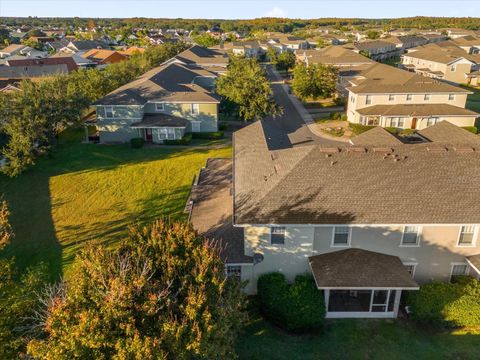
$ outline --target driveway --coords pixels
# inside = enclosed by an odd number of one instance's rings
[[[341,145],[340,142],[321,137],[312,132],[306,122],[312,122],[311,117],[308,112],[299,101],[288,94],[286,88],[281,78],[271,65],[267,65],[266,70],[270,81],[274,99],[284,110],[283,115],[275,117],[270,116],[266,118],[266,122],[272,126],[269,126],[271,133],[269,139],[272,143],[273,147],[284,147],[288,141],[291,146],[318,144],[329,146]],[[303,118],[300,113],[303,112]]]

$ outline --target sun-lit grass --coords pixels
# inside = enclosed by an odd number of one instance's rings
[[[316,334],[302,335],[291,335],[270,325],[258,315],[254,315],[237,342],[237,351],[241,360],[284,360],[297,359],[308,360],[325,359],[380,360],[387,359],[391,360],[430,359],[480,359],[480,337],[479,333],[457,331],[453,332],[436,332],[419,328],[409,321],[401,320],[346,320],[337,320],[327,321],[324,331]]]
[[[79,143],[81,132],[72,132],[62,135],[58,149],[49,157],[41,158],[34,167],[15,179],[0,177],[0,192],[4,193],[12,212],[11,221],[16,235],[9,250],[16,258],[19,265],[24,266],[43,261],[49,264],[53,276],[66,270],[80,248],[89,240],[98,240],[107,245],[115,244],[127,233],[129,225],[138,223],[143,224],[162,216],[185,219],[184,208],[194,176],[210,157],[231,157],[231,148],[211,149],[190,149],[147,147],[140,149],[132,149],[127,145],[106,146]]]

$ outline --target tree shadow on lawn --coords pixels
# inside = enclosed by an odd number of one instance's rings
[[[52,179],[63,174],[108,171],[121,166],[146,163],[191,155],[206,155],[210,149],[181,149],[155,148],[133,149],[128,145],[115,145],[109,146],[89,144],[83,144],[70,138],[67,142],[60,140],[58,146],[51,154],[38,159],[37,164],[16,178],[9,178],[0,174],[0,191],[8,202],[11,213],[10,221],[16,235],[5,252],[6,256],[15,256],[17,264],[22,269],[40,262],[47,263],[52,279],[62,275],[62,267],[67,263],[72,261],[77,250],[88,240],[92,238],[90,231],[97,238],[101,238],[106,245],[113,244],[121,232],[126,230],[127,226],[138,221],[144,223],[160,216],[169,214],[173,217],[181,217],[181,211],[185,204],[179,200],[188,197],[189,186],[177,188],[170,193],[161,193],[156,196],[140,199],[138,204],[139,212],[130,212],[126,209],[120,218],[107,222],[100,221],[85,225],[73,225],[71,229],[79,238],[60,243],[57,232],[64,229],[56,229],[52,210],[62,205],[61,199],[52,205],[51,183]],[[75,188],[67,190],[74,192]]]

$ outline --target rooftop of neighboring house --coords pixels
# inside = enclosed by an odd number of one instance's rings
[[[7,53],[11,53],[17,51],[19,51],[27,47],[26,45],[18,44],[11,44],[6,47],[0,50],[0,52]]]
[[[475,63],[480,63],[480,54],[470,54],[465,51],[456,45],[454,41],[446,41],[442,42],[429,44],[414,49],[414,51],[409,52],[403,56],[427,60],[444,64],[448,64],[461,58],[464,58]]]
[[[472,190],[480,180],[480,139],[475,135],[450,123],[444,121],[417,132],[425,140],[420,143],[407,143],[382,128],[377,127],[353,138],[351,144],[342,143],[337,146],[323,146],[318,144],[272,148],[267,122],[261,120],[234,133],[234,224],[429,224],[480,223],[480,197]]]
[[[146,49],[141,47],[133,46],[132,46],[127,49],[122,51],[120,51],[120,53],[128,56],[135,55],[133,54],[138,53],[143,54],[144,53]]]
[[[83,56],[81,57],[87,58],[95,62],[102,63],[102,62],[113,61],[117,62],[120,61],[127,59],[127,56],[122,54],[119,52],[113,50],[103,49],[92,49],[81,55]]]
[[[232,47],[235,48],[239,49],[242,48],[250,49],[259,48],[260,46],[260,42],[258,41],[252,40],[254,41],[235,41],[232,43]]]
[[[377,94],[382,93],[391,94],[400,93],[404,94],[409,93],[470,93],[468,90],[428,77],[423,76],[384,64],[377,63],[360,72],[356,78],[349,82],[353,85],[347,88],[354,93],[366,93]]]
[[[374,41],[356,42],[352,45],[347,45],[347,47],[351,47],[355,48],[360,51],[366,51],[376,49],[392,47],[393,45],[392,43],[382,40],[372,40]]]
[[[224,51],[218,49],[214,49],[206,48],[196,45],[195,45],[175,56],[174,59],[178,60],[186,64],[209,65],[224,66],[226,67],[229,61],[228,56]]]
[[[469,36],[459,37],[454,39],[451,41],[460,46],[479,46],[480,44],[480,37],[471,35],[467,35]]]
[[[48,57],[51,58],[70,58],[79,66],[95,66],[94,62],[77,54],[68,53],[64,52],[58,52]]]
[[[353,64],[365,64],[376,63],[370,59],[351,50],[341,46],[329,46],[324,48],[316,50],[298,50],[295,52],[299,55],[303,55],[307,57],[309,63],[318,63],[334,65]]]
[[[396,44],[403,44],[407,43],[424,42],[424,43],[428,40],[422,35],[423,36],[415,35],[404,35],[402,36],[392,36],[388,38],[385,38],[384,41],[389,42]]]
[[[55,58],[49,57],[51,58],[31,59],[7,59],[6,64],[11,67],[32,66],[55,65],[66,65],[68,72],[73,72],[71,71],[77,70],[78,67],[74,60],[70,57],[59,57]]]
[[[0,78],[20,79],[25,78],[33,78],[56,75],[61,74],[65,74],[69,72],[67,64],[62,63],[60,64],[36,64],[17,66],[5,66],[7,65],[0,66]]]
[[[357,110],[358,113],[362,115],[396,116],[473,116],[478,117],[479,114],[471,110],[447,104],[443,104],[406,104],[384,105],[375,105],[363,108]]]
[[[178,63],[171,63],[154,68],[133,81],[113,91],[95,103],[97,105],[143,105],[149,101],[180,102],[213,103],[219,103],[219,97],[207,88],[199,85],[198,78],[203,78],[207,77],[212,78],[217,77],[214,73],[203,68],[199,67],[183,65]]]
[[[108,49],[108,45],[102,41],[86,40],[73,40],[67,45],[71,45],[77,49],[77,50],[82,51],[101,48],[104,49]]]

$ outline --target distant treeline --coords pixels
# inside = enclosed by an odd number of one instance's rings
[[[218,26],[224,31],[251,32],[260,30],[271,31],[291,32],[299,28],[310,27],[328,26],[343,30],[350,29],[362,30],[363,28],[380,27],[387,29],[394,28],[415,28],[424,29],[457,28],[473,30],[480,30],[480,18],[460,17],[452,17],[448,18],[440,17],[411,17],[409,18],[387,19],[322,18],[316,19],[261,18],[248,20],[172,19],[135,18],[123,19],[113,19],[103,18],[93,19],[98,26],[116,28],[127,27],[151,29],[156,28],[172,28],[202,31]],[[66,28],[70,26],[79,27],[87,27],[90,18],[39,18],[35,17],[21,18],[4,17],[0,19],[0,24],[15,26],[27,25],[32,26],[45,26]]]

